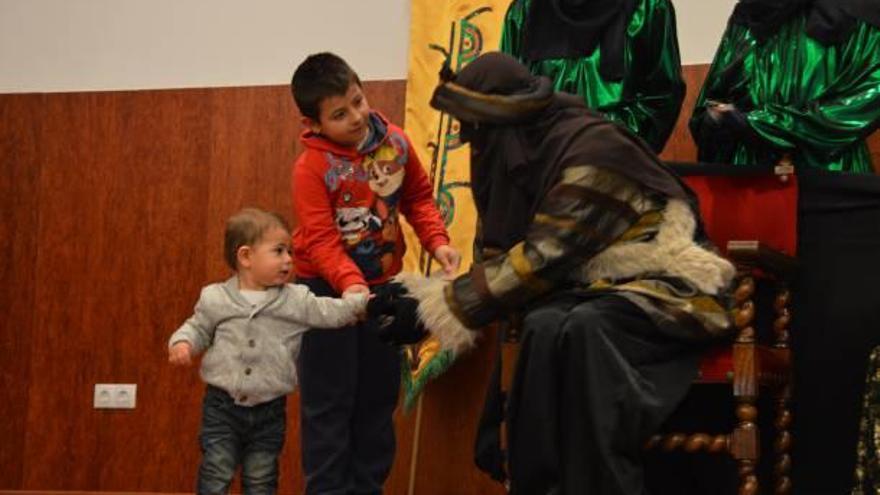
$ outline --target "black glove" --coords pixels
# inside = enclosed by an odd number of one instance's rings
[[[367,311],[368,316],[372,318],[387,315],[393,314],[394,308],[394,303],[397,298],[406,296],[408,293],[406,287],[399,283],[394,282],[390,282],[377,286],[371,287],[372,297],[368,300]]]
[[[413,344],[422,340],[428,332],[418,319],[418,300],[409,296],[405,287],[398,283],[388,283],[374,289],[374,297],[368,302],[367,311],[370,320],[376,323],[374,327],[376,334],[383,342],[395,345]]]
[[[732,106],[727,110],[714,112],[707,108],[699,122],[696,130],[698,134],[696,138],[699,152],[698,158],[702,161],[716,160],[725,162],[732,160],[737,148],[741,144],[754,145],[755,135],[749,124],[745,113],[741,112],[737,107]]]
[[[736,139],[740,141],[747,141],[753,138],[753,132],[748,122],[747,115],[735,106],[731,105],[730,109],[721,112],[719,124]]]

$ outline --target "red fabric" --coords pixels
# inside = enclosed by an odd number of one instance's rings
[[[700,209],[710,239],[725,253],[728,240],[758,240],[789,255],[796,255],[797,231],[797,200],[798,196],[797,179],[791,174],[786,182],[774,175],[748,176],[687,176],[682,179],[699,195]]]
[[[731,346],[714,347],[708,351],[702,356],[699,371],[700,375],[698,381],[716,383],[725,383],[730,381],[730,374],[733,369],[733,355]]]
[[[729,240],[758,240],[791,256],[796,254],[797,234],[797,212],[798,190],[796,176],[790,175],[785,182],[775,175],[747,176],[728,176],[707,175],[683,177],[684,181],[695,191],[699,198],[701,214],[709,237],[723,252]],[[730,382],[729,374],[733,368],[732,347],[725,346],[712,349],[702,357],[700,368],[700,382]]]
[[[301,140],[306,149],[298,158],[293,169],[293,202],[297,225],[293,235],[295,272],[298,277],[322,277],[340,293],[353,284],[376,284],[384,282],[400,272],[405,246],[397,215],[401,212],[413,227],[423,246],[432,253],[439,245],[449,244],[448,235],[433,198],[433,188],[409,140],[401,129],[379,116],[387,131],[380,141],[363,153],[339,146],[309,131],[303,133]]]

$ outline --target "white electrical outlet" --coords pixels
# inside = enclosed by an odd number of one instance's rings
[[[95,409],[134,409],[136,406],[136,384],[96,384],[94,391],[94,399],[93,404]]]
[[[113,408],[113,385],[107,384],[96,384],[94,390],[94,408],[98,409],[107,408]]]

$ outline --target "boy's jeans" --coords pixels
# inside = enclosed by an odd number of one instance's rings
[[[241,476],[243,492],[248,495],[274,494],[277,490],[278,460],[285,439],[286,421],[286,395],[252,407],[238,406],[224,390],[209,385],[204,398],[202,423],[200,437],[202,461],[199,467],[197,493],[201,495],[226,494],[237,467],[242,466]]]
[[[304,334],[298,365],[303,470],[306,480],[305,495],[380,495],[394,459],[396,444],[392,416],[397,403],[401,374],[400,349],[381,342],[368,321],[348,328],[337,330],[310,330]],[[299,279],[299,283],[306,284],[317,296],[337,295],[325,281],[318,279]]]

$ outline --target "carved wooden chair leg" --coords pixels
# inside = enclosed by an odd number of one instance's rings
[[[740,481],[738,495],[754,495],[758,493],[759,485],[757,475],[755,471],[758,460],[758,428],[756,423],[757,411],[754,397],[741,398],[736,410],[736,415],[739,422],[734,430],[732,446],[734,450],[733,455],[737,462]]]
[[[789,347],[789,327],[791,319],[789,306],[791,299],[791,295],[789,290],[785,286],[781,286],[778,291],[774,301],[774,308],[776,315],[774,325],[775,347],[786,349]]]
[[[759,433],[756,421],[757,417],[758,372],[755,359],[755,332],[754,328],[755,310],[753,299],[755,292],[755,280],[747,271],[742,277],[734,295],[737,309],[734,319],[738,332],[734,347],[734,395],[737,401],[735,414],[738,422],[731,436],[731,454],[738,464],[740,483],[738,495],[754,495],[758,493],[759,485],[756,470],[759,453]]]
[[[774,475],[776,480],[774,493],[777,495],[787,495],[791,493],[792,485],[789,475],[791,467],[791,458],[790,454],[791,442],[791,435],[789,429],[791,425],[791,413],[789,407],[790,390],[788,386],[784,386],[777,401],[777,413],[775,421],[775,426],[777,430],[777,435],[774,446],[777,461],[774,467]]]
[[[735,305],[733,316],[737,334],[732,347],[732,373],[727,376],[731,381],[735,403],[736,423],[730,435],[711,435],[703,433],[675,433],[654,435],[646,444],[646,448],[667,451],[726,453],[737,463],[739,479],[738,495],[757,495],[763,486],[765,493],[788,495],[792,492],[791,471],[791,412],[790,408],[791,388],[791,357],[789,349],[790,294],[786,287],[781,287],[774,300],[773,345],[760,344],[756,335],[755,274],[755,246],[744,244],[737,246],[739,255],[734,257],[738,270],[738,284],[734,293]],[[776,431],[773,479],[759,481],[758,464],[762,454],[758,421],[758,400],[761,390],[767,390],[773,402],[767,413],[772,414]],[[776,261],[782,263],[789,259],[778,255]],[[777,272],[770,267],[770,275],[776,278]],[[711,379],[716,380],[717,373],[713,370]],[[761,248],[757,245],[757,256],[762,254]]]
[[[785,383],[781,384],[776,402],[776,413],[775,427],[777,431],[777,436],[774,444],[774,448],[777,461],[774,468],[775,484],[775,495],[787,495],[791,493],[792,488],[790,476],[791,462],[790,450],[791,446],[791,434],[789,430],[792,422],[792,417],[789,404],[791,395],[790,376],[784,376]],[[789,348],[789,326],[791,318],[789,309],[789,305],[791,297],[788,289],[782,285],[779,290],[774,302],[776,317],[774,323],[775,347],[785,349]]]
[[[692,434],[680,433],[671,433],[666,435],[654,435],[646,442],[645,447],[646,450],[660,449],[665,452],[669,452],[681,450],[687,453],[691,453],[704,452],[714,454],[729,453],[730,445],[729,435],[717,434],[696,433]]]

